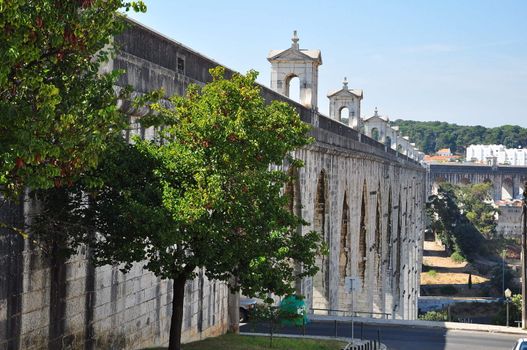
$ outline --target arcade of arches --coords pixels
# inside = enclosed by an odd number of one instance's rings
[[[317,144],[308,150],[298,150],[295,155],[307,165],[299,170],[298,177],[302,218],[312,224],[302,230],[315,230],[326,243],[329,250],[329,256],[319,256],[316,260],[319,271],[314,277],[304,279],[296,291],[306,296],[306,305],[323,314],[328,314],[324,309],[339,309],[350,310],[352,297],[344,290],[344,278],[350,275],[358,280],[355,296],[354,309],[358,311],[384,313],[396,318],[415,318],[417,314],[416,301],[418,296],[424,224],[425,172],[421,167],[402,167],[361,157],[344,157],[339,151],[328,152],[327,145]]]

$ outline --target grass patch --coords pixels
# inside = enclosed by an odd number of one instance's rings
[[[225,335],[182,345],[183,350],[215,350],[219,349],[240,350],[266,350],[270,348],[270,338],[267,336],[246,336],[230,334]],[[273,344],[272,349],[281,350],[335,350],[343,348],[346,344],[342,342],[330,340],[321,340],[290,338],[281,338],[273,337]],[[149,348],[152,350],[163,350],[167,348]]]
[[[437,276],[437,271],[433,269],[432,269],[428,271],[427,270],[427,274],[431,277],[433,277]]]
[[[450,257],[453,261],[457,263],[461,263],[466,261],[465,257],[461,254],[459,252],[455,251]]]

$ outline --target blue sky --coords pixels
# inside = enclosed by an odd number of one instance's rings
[[[268,87],[270,76],[270,64],[266,59],[269,49],[285,49],[289,47],[293,29],[298,31],[301,48],[322,50],[323,65],[319,68],[319,111],[328,114],[327,92],[341,87],[344,75],[348,78],[350,88],[364,89],[362,116],[370,116],[376,106],[380,113],[394,119],[399,118],[424,121],[437,120],[467,125],[481,125],[489,127],[511,124],[527,127],[527,0],[487,0],[343,1],[273,1],[219,1],[199,0],[190,2],[145,0],[148,10],[146,14],[132,14],[135,19],[241,73],[253,68],[260,72],[259,81]]]

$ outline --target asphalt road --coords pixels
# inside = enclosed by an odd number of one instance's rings
[[[516,335],[480,332],[449,330],[430,328],[409,327],[386,325],[370,325],[364,324],[362,330],[363,339],[377,339],[378,333],[381,341],[391,350],[497,350],[511,350],[515,342],[520,336]],[[335,336],[335,323],[330,321],[317,321],[309,323],[306,327],[306,335]],[[269,325],[255,325],[249,324],[241,326],[241,332],[250,332],[269,333]],[[337,322],[337,336],[342,337],[351,337],[351,323]],[[292,327],[281,327],[276,333],[301,334],[301,329]],[[355,324],[355,338],[361,338],[361,324]]]

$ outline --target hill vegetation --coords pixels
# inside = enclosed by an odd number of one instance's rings
[[[509,148],[527,147],[527,128],[513,125],[505,125],[493,128],[487,128],[479,125],[475,126],[464,126],[440,121],[428,122],[396,119],[392,124],[398,126],[403,135],[408,136],[416,146],[427,154],[433,154],[438,150],[444,148],[449,148],[453,153],[464,154],[466,147],[472,144],[502,144]]]

